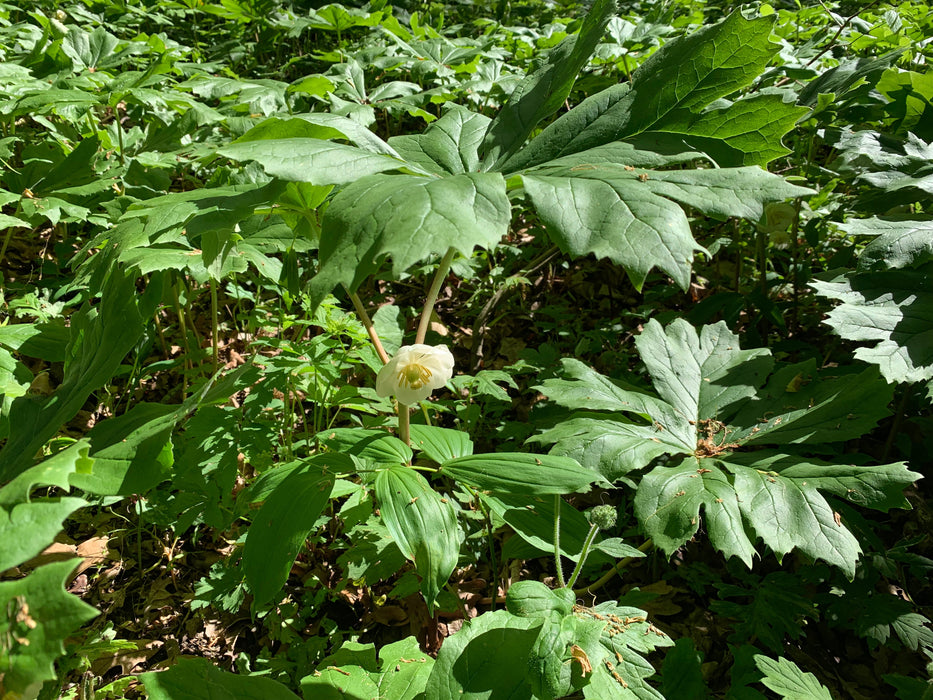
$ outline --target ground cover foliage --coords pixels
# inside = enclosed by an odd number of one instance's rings
[[[327,4],[300,0],[43,0],[0,3],[1,328],[0,332],[0,698],[420,698],[933,699],[933,538],[928,476],[933,439],[933,292],[931,11],[926,3],[773,2],[741,6],[719,0]]]

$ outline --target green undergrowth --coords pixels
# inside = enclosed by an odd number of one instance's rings
[[[0,2],[0,700],[119,698],[586,699],[933,699],[930,468],[933,384],[933,91],[930,7],[923,3],[772,2],[743,5],[710,0],[555,2],[548,0],[336,4],[296,0]]]

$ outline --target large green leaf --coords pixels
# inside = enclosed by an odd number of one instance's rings
[[[815,488],[845,499],[857,505],[883,511],[893,508],[911,508],[904,494],[904,488],[920,479],[922,475],[908,470],[904,462],[878,465],[863,465],[828,462],[820,459],[778,452],[762,451],[763,452],[734,453],[725,458],[727,469],[740,466],[755,470],[761,476],[768,476],[797,481],[803,486]]]
[[[90,474],[96,461],[87,456],[90,448],[88,439],[84,438],[24,471],[0,489],[0,506],[11,506],[28,501],[34,488],[38,486],[54,486],[64,491],[69,491],[75,478],[83,474]]]
[[[353,657],[346,658],[346,663],[342,663],[341,650],[321,663],[317,672],[301,679],[301,689],[306,700],[344,700],[348,698],[371,700],[423,700],[426,683],[434,664],[434,659],[421,651],[417,640],[413,636],[384,646],[378,652],[379,660],[377,665],[374,645],[358,645],[363,648],[353,649]]]
[[[410,425],[410,436],[413,445],[422,451],[422,454],[440,464],[456,458],[471,455],[473,451],[473,444],[467,433],[463,431],[424,425]]]
[[[353,292],[368,277],[377,271],[386,257],[391,257],[393,274],[400,275],[417,262],[441,257],[451,246],[468,258],[476,246],[492,249],[507,232],[510,221],[510,208],[502,176],[497,173],[466,173],[439,178],[402,175],[373,175],[356,180],[335,196],[323,218],[320,245],[320,268],[310,286],[311,297],[318,302],[339,284],[344,284]]]
[[[491,120],[487,117],[454,105],[437,121],[433,123],[421,134],[396,136],[389,139],[389,143],[405,161],[416,165],[428,172],[438,175],[477,172],[480,168],[478,149]]]
[[[329,113],[307,113],[281,117],[271,117],[256,125],[233,143],[241,143],[271,139],[309,138],[316,139],[346,139],[362,150],[377,154],[381,154],[398,158],[398,153],[388,144],[358,122],[343,116]]]
[[[635,500],[635,513],[659,548],[671,553],[697,532],[702,505],[711,544],[728,556],[736,555],[750,566],[755,550],[745,530],[746,525],[780,557],[794,549],[839,567],[851,578],[860,552],[859,543],[820,492],[827,491],[856,503],[883,510],[908,506],[902,490],[921,476],[907,470],[903,463],[865,467],[829,463],[812,458],[771,452],[725,454],[717,459],[687,458],[675,466],[657,467],[641,480]]]
[[[687,455],[653,469],[637,483],[634,512],[655,544],[670,554],[700,531],[702,517],[712,545],[727,556],[736,556],[750,566],[756,553],[753,540],[756,534],[780,557],[793,548],[836,565],[852,577],[859,552],[858,542],[840,521],[820,492],[828,492],[861,505],[882,510],[908,506],[901,491],[918,476],[900,464],[865,466],[825,462],[806,456],[764,451],[743,451],[744,444],[825,444],[855,438],[869,430],[886,414],[892,390],[872,368],[857,374],[846,368],[818,371],[813,361],[783,366],[762,386],[774,363],[766,350],[744,350],[723,322],[697,331],[681,319],[664,328],[652,320],[635,342],[661,399],[600,376],[573,361],[565,361],[565,371],[572,379],[549,379],[539,388],[564,406],[591,408],[535,437],[539,441],[556,441],[555,451],[581,456],[591,468],[604,474],[623,474],[635,486],[631,472],[646,465],[647,458],[663,453]],[[625,421],[620,414],[637,412],[648,419],[643,422]],[[636,444],[639,438],[655,443],[647,448]]]
[[[534,207],[546,225],[549,235],[563,251],[577,257],[592,253],[599,258],[607,257],[624,267],[635,287],[640,290],[649,272],[655,266],[667,273],[683,288],[688,287],[694,251],[704,249],[693,240],[686,215],[679,206],[654,194],[635,178],[630,182],[620,179],[609,180],[584,177],[555,177],[525,174],[522,179]]]
[[[677,319],[665,328],[655,320],[650,321],[635,341],[639,352],[648,369],[658,394],[674,408],[681,422],[690,425],[702,420],[722,420],[728,418],[739,404],[753,396],[774,365],[767,349],[742,350],[737,336],[730,331],[724,322],[702,328],[700,334],[685,320]],[[673,427],[663,426],[667,430]]]
[[[815,360],[811,360],[782,367],[771,376],[766,386],[759,390],[755,398],[744,405],[737,416],[730,421],[728,441],[743,444],[814,444],[838,442],[859,437],[874,428],[880,420],[891,414],[888,407],[894,392],[894,386],[884,381],[875,367],[869,367],[859,372],[857,367],[818,369]]]
[[[364,176],[403,168],[405,163],[388,155],[374,153],[355,147],[315,138],[294,137],[290,138],[272,138],[252,141],[234,142],[218,149],[218,154],[234,160],[257,161],[269,175],[288,181],[308,182],[316,185],[341,184],[353,182]]]
[[[375,466],[407,464],[411,461],[413,454],[411,448],[398,438],[383,431],[357,428],[335,428],[322,433],[317,436],[327,448],[333,452],[349,454]]]
[[[11,479],[29,467],[33,457],[46,442],[57,433],[61,426],[75,415],[90,395],[113,377],[121,361],[137,342],[161,292],[160,285],[152,283],[146,293],[138,294],[134,279],[116,268],[111,271],[103,288],[101,302],[96,308],[88,306],[71,316],[71,338],[67,351],[64,380],[49,397],[26,395],[14,400],[9,415],[11,435],[0,454],[0,482]]]
[[[441,473],[475,487],[497,494],[534,495],[559,494],[564,495],[588,490],[591,484],[602,479],[599,475],[582,467],[574,460],[566,457],[523,453],[490,453],[467,456],[447,461],[440,466]]]
[[[301,548],[327,503],[334,484],[334,474],[326,472],[327,455],[320,455],[294,470],[276,486],[261,507],[249,529],[243,555],[243,569],[257,606],[269,602],[282,588]]]
[[[573,592],[568,588],[550,589],[543,582],[531,580],[524,580],[512,584],[509,588],[506,598],[506,608],[510,613],[519,617],[547,619],[554,611],[563,616],[571,614],[575,600]]]
[[[722,100],[696,115],[682,115],[680,119],[672,119],[659,125],[660,131],[647,131],[646,135],[677,135],[692,148],[702,151],[722,166],[765,166],[772,161],[787,154],[788,150],[782,143],[782,137],[793,129],[806,110],[796,106],[789,95],[759,94],[732,102]]]
[[[406,557],[414,562],[417,571],[422,579],[422,592],[429,608],[433,610],[437,596],[448,580],[459,558],[460,541],[455,512],[451,503],[435,491],[423,476],[409,467],[400,465],[382,470],[376,475],[375,488],[383,522]]]
[[[139,676],[150,700],[297,700],[297,696],[284,685],[272,679],[259,676],[247,676],[230,673],[214,666],[209,660],[200,658],[180,658],[177,663],[165,671],[144,673]]]
[[[670,200],[719,218],[737,216],[760,220],[766,202],[813,194],[812,190],[789,184],[782,178],[756,167],[688,169],[661,171],[644,169],[679,164],[690,158],[691,152],[663,156],[642,151],[624,143],[613,143],[554,160],[524,173],[521,179],[533,205],[547,226],[549,234],[563,251],[579,257],[591,252],[598,257],[607,257],[625,268],[636,288],[641,288],[650,269],[656,266],[666,272],[683,288],[688,286],[694,251],[705,250],[694,241],[686,214]]]
[[[58,678],[53,664],[65,651],[63,642],[83,624],[97,615],[98,611],[64,590],[64,585],[78,562],[77,558],[41,566],[25,578],[0,582],[0,666],[4,692],[13,697],[34,697],[42,682]]]
[[[762,683],[781,697],[790,700],[832,700],[832,696],[828,689],[823,686],[812,673],[805,673],[793,662],[781,657],[776,660],[760,655],[754,655],[755,664],[764,675]]]
[[[621,479],[630,471],[644,467],[655,457],[668,452],[690,449],[692,435],[688,431],[683,442],[674,438],[669,446],[661,443],[670,433],[660,432],[652,426],[649,415],[658,416],[666,412],[671,418],[664,423],[676,424],[676,416],[665,402],[631,385],[604,377],[574,358],[563,358],[559,377],[548,379],[534,388],[560,405],[571,409],[600,410],[611,412],[617,415],[578,413],[529,438],[527,442],[555,444],[550,453],[573,458],[586,468],[598,473],[610,481]],[[620,413],[629,412],[639,414],[630,419]]]
[[[554,48],[543,58],[535,61],[525,78],[517,85],[490,125],[483,143],[485,169],[495,169],[522,145],[537,123],[556,112],[562,105],[568,96],[578,73],[585,66],[597,44],[604,34],[609,20],[616,10],[616,0],[596,0],[591,6],[578,34],[567,38]]]
[[[677,441],[670,441],[666,438],[670,433],[660,431],[653,425],[628,421],[622,417],[614,419],[604,416],[592,416],[578,415],[562,421],[552,428],[530,438],[528,442],[554,444],[549,453],[573,458],[584,467],[598,473],[611,482],[621,481],[633,487],[636,483],[625,476],[631,472],[645,467],[657,456],[686,448]]]
[[[72,512],[88,504],[83,499],[71,497],[63,497],[58,499],[36,500],[16,505],[9,510],[0,507],[0,541],[5,542],[0,552],[0,572],[20,564],[38,554],[49,545],[61,529],[62,523]]]
[[[933,379],[933,262],[914,269],[891,270],[861,274],[854,273],[827,281],[812,282],[819,295],[843,302],[830,312],[825,321],[844,339],[856,341],[870,341],[872,345],[858,347],[855,351],[855,358],[878,365],[883,376],[890,382],[915,382]]]
[[[838,132],[829,132],[829,142],[839,150],[839,156],[832,164],[835,169],[846,176],[856,175],[856,180],[871,186],[871,190],[858,199],[858,205],[876,211],[885,212],[896,206],[927,200],[933,195],[933,145],[910,133],[903,139],[869,130],[855,131],[847,127]]]
[[[799,116],[807,110],[776,103],[773,98],[767,101],[767,114],[761,110],[765,102],[740,106],[737,111],[743,118],[731,124],[728,115],[715,111],[704,114],[703,109],[717,100],[746,86],[759,75],[780,47],[769,40],[773,18],[747,19],[738,10],[720,23],[702,28],[685,37],[669,42],[651,56],[634,74],[631,82],[612,87],[589,98],[547,127],[526,147],[502,165],[504,172],[515,172],[567,155],[648,132],[671,132],[682,136],[695,134],[703,139],[716,139],[741,155],[722,160],[721,165],[764,165],[780,145],[778,132],[791,128],[793,115]],[[762,123],[766,128],[756,136]]]
[[[461,630],[445,640],[427,683],[426,696],[432,700],[532,700],[531,688],[527,682],[528,660],[542,623],[541,619],[515,616],[504,610],[487,612],[465,623]]]
[[[91,442],[90,456],[94,459],[93,469],[88,473],[80,474],[70,480],[72,484],[91,493],[110,495],[127,495],[145,492],[171,475],[173,460],[171,434],[178,421],[193,407],[190,401],[180,405],[154,404],[139,403],[126,413],[96,424],[88,435]]]
[[[583,688],[584,697],[590,700],[662,700],[662,695],[645,681],[656,673],[654,667],[642,654],[649,653],[657,648],[670,646],[674,643],[669,637],[648,622],[645,612],[636,608],[618,605],[615,601],[608,601],[593,608],[584,608],[579,611],[583,615],[590,615],[599,620],[609,620],[601,632],[600,643],[611,655],[604,657],[601,663],[593,664],[593,674],[588,685]]]
[[[859,256],[857,270],[861,273],[880,271],[887,269],[900,269],[919,266],[925,263],[933,261],[933,219],[911,219],[903,220],[874,218],[852,220],[839,226],[850,235],[856,236],[865,235],[878,236],[864,248]]]
[[[728,557],[735,556],[751,567],[756,550],[744,527],[739,503],[728,473],[719,466],[690,456],[672,465],[657,467],[643,477],[639,484],[634,503],[634,511],[646,532],[660,549],[670,554],[695,535],[699,529],[701,508],[711,544]]]

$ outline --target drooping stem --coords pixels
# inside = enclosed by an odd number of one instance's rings
[[[554,546],[555,566],[559,585],[562,589],[567,586],[563,575],[560,545],[560,512],[561,498],[559,494],[555,494],[554,532],[553,538],[554,542]]]
[[[415,343],[420,344],[424,342],[430,323],[431,315],[441,287],[450,269],[451,263],[456,252],[454,248],[450,248],[443,257],[437,270],[426,298],[416,335]]]
[[[397,406],[399,437],[405,444],[410,446],[410,406],[399,401]]]
[[[568,588],[572,588],[577,579],[588,556],[591,545],[599,528],[597,524],[592,524],[589,531],[578,559],[567,585]]]
[[[576,596],[587,594],[599,589],[611,580],[616,573],[630,564],[637,557],[625,557],[617,562],[610,570],[594,583],[581,589],[577,589],[573,591]],[[637,548],[640,552],[644,552],[653,547],[654,543],[650,538]]]
[[[383,364],[388,363],[389,359],[388,355],[384,348],[371,320],[364,307],[358,295],[346,289],[356,312],[360,320],[363,324]]]

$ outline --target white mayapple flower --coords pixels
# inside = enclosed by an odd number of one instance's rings
[[[376,389],[379,396],[385,397],[394,394],[400,403],[410,405],[426,399],[434,390],[444,386],[453,375],[454,358],[446,345],[433,346],[422,344],[417,344],[402,347],[377,374]]]

